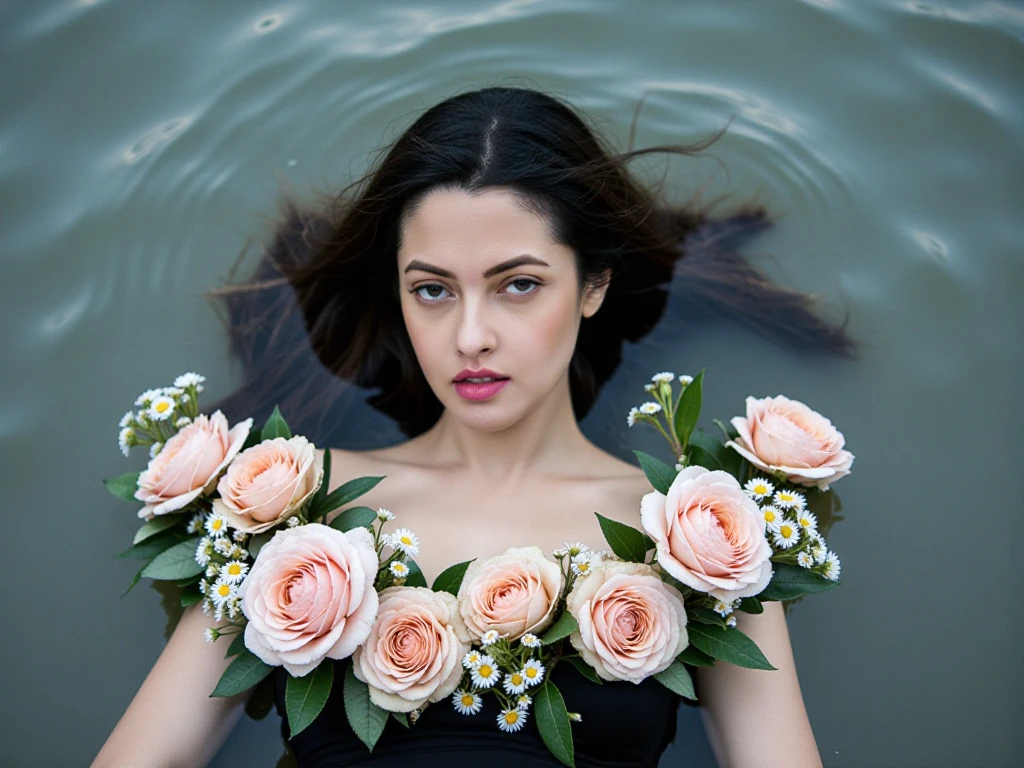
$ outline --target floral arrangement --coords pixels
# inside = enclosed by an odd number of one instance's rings
[[[829,517],[810,510],[827,495],[829,484],[849,473],[854,458],[829,420],[797,401],[781,396],[746,399],[746,416],[733,418],[731,430],[716,420],[725,440],[695,432],[703,397],[703,370],[695,377],[658,373],[645,388],[653,399],[629,410],[627,424],[649,423],[660,431],[673,449],[673,466],[641,451],[634,452],[654,489],[638,500],[640,530],[597,514],[609,550],[595,551],[581,543],[568,543],[548,555],[535,546],[513,547],[501,554],[451,565],[429,586],[417,565],[418,537],[406,527],[384,532],[395,516],[389,509],[349,505],[384,478],[356,477],[330,492],[331,453],[292,433],[277,407],[260,430],[250,418],[231,426],[220,410],[207,417],[197,409],[205,377],[186,372],[169,387],[144,392],[120,422],[119,444],[126,457],[134,446],[150,446],[148,468],[103,481],[114,495],[142,506],[137,515],[145,521],[122,556],[146,560],[128,590],[143,576],[178,584],[183,607],[197,602],[220,626],[206,628],[207,642],[230,637],[226,657],[233,657],[211,696],[233,696],[263,683],[278,665],[287,670],[286,717],[292,737],[319,716],[339,673],[348,723],[372,752],[389,718],[409,728],[427,706],[448,699],[460,714],[476,715],[489,694],[498,700],[497,728],[518,732],[532,715],[545,744],[563,764],[574,766],[572,726],[583,714],[570,711],[550,676],[557,663],[569,663],[596,684],[653,678],[684,698],[696,699],[690,670],[722,661],[753,669],[775,669],[737,625],[735,612],[762,613],[764,601],[788,601],[837,586],[841,563],[825,542]]]

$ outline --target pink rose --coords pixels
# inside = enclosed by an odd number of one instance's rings
[[[409,712],[429,702],[437,702],[451,694],[459,684],[463,672],[461,660],[470,647],[470,635],[459,614],[456,598],[447,592],[434,592],[426,587],[388,587],[379,593],[380,604],[377,618],[365,643],[357,648],[353,656],[353,671],[356,678],[368,684],[370,699],[381,708],[394,712]]]
[[[779,395],[760,399],[746,397],[746,418],[735,417],[730,421],[738,433],[737,439],[728,441],[725,445],[733,448],[754,465],[765,471],[783,473],[790,482],[806,486],[815,486],[826,491],[830,483],[850,473],[854,455],[843,449],[845,442],[843,434],[835,429],[830,420],[800,402]]]
[[[296,514],[320,487],[324,475],[322,458],[318,459],[314,445],[303,436],[294,436],[289,439],[279,437],[264,441],[244,451],[237,456],[219,482],[217,488],[220,498],[214,500],[214,510],[227,518],[230,527],[252,534],[263,532]]]
[[[600,677],[606,680],[623,680],[638,684],[645,678],[665,670],[688,644],[687,621],[682,594],[674,587],[665,583],[652,567],[644,564],[607,560],[586,576],[576,581],[567,599],[567,609],[577,621],[578,627],[570,636],[570,642]]]
[[[149,463],[147,469],[140,474],[135,498],[146,504],[137,515],[146,519],[180,510],[199,496],[213,491],[218,476],[239,451],[247,439],[252,423],[251,418],[237,424],[229,431],[227,418],[218,410],[211,417],[201,414],[166,441],[162,449]]]
[[[736,479],[725,471],[711,471],[699,466],[689,466],[680,471],[665,495],[655,490],[643,496],[641,502],[641,519],[643,527],[656,543],[658,564],[669,574],[688,586],[724,600],[756,595],[766,587],[772,575],[770,559],[772,551],[765,537],[766,524],[756,503],[746,495]]]
[[[467,569],[458,596],[461,614],[472,636],[479,638],[491,628],[512,640],[517,639],[526,633],[538,633],[551,624],[554,610],[563,586],[563,574],[558,565],[545,557],[537,546],[510,548],[504,553],[482,561],[474,560]]]
[[[341,659],[350,656],[369,634],[378,609],[378,597],[374,585],[378,564],[372,536],[364,527],[342,532],[318,522],[277,531],[261,549],[249,573],[239,588],[243,613],[248,620],[244,634],[245,647],[267,664],[284,667],[292,676],[301,677],[313,670],[324,658]]]

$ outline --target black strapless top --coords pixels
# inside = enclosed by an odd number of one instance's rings
[[[501,732],[496,723],[499,711],[497,698],[485,694],[483,708],[475,715],[460,715],[447,699],[428,705],[417,722],[407,729],[390,717],[372,754],[351,730],[343,708],[343,682],[339,665],[329,698],[318,718],[290,741],[299,768],[340,768],[344,766],[371,765],[375,768],[428,768],[434,766],[485,766],[489,768],[549,768],[563,765],[546,749],[531,713],[522,730],[512,733]],[[563,695],[568,710],[582,713],[582,722],[572,724],[576,768],[657,768],[661,756],[675,736],[680,697],[650,677],[639,684],[609,681],[600,686],[584,678],[569,662],[556,664],[551,678]],[[284,700],[287,673],[282,666],[275,669],[276,707],[282,718],[282,737],[288,739]]]

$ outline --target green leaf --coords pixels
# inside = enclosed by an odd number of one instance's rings
[[[156,516],[138,529],[133,539],[133,545],[141,542],[181,522],[184,517],[172,513],[170,514]]]
[[[231,662],[222,675],[210,697],[227,697],[235,695],[251,688],[273,671],[276,667],[266,664],[249,651],[245,649]]]
[[[247,649],[244,642],[244,630],[233,634],[230,644],[226,653],[225,658],[238,654]]]
[[[582,675],[593,682],[603,685],[603,681],[592,667],[586,663],[582,657],[576,656],[567,656],[562,658],[573,665]]]
[[[746,597],[741,599],[738,610],[751,614],[760,614],[764,611],[761,601],[756,597]]]
[[[420,587],[427,587],[428,585],[424,575],[415,561],[411,559],[406,559],[405,563],[409,568],[409,574],[406,578],[405,582],[405,586]]]
[[[390,712],[391,717],[392,717],[406,728],[410,727],[406,713],[396,712]]]
[[[180,600],[181,607],[187,607],[199,602],[203,599],[203,595],[197,591],[186,590],[183,591]]]
[[[692,382],[683,390],[676,407],[673,427],[676,435],[683,446],[687,446],[694,428],[699,418],[702,405],[702,387],[704,368],[694,378]]]
[[[688,619],[695,622],[718,626],[723,628],[726,627],[725,619],[713,611],[709,609],[701,607],[690,607],[686,609]]]
[[[275,531],[271,530],[256,534],[251,537],[246,548],[247,548],[252,558],[255,560],[263,546],[275,535]]]
[[[199,582],[202,577],[202,573],[183,579],[177,581],[175,586],[182,587],[186,587]]]
[[[142,575],[149,578],[164,580],[184,579],[204,571],[205,567],[197,562],[195,558],[196,550],[200,537],[192,537],[176,544],[165,550],[151,560],[142,571]]]
[[[251,428],[244,443],[240,451],[240,453],[260,443],[261,441],[261,430],[256,428]]]
[[[470,560],[451,566],[438,575],[431,588],[435,592],[447,592],[457,597],[459,590],[467,569],[474,560]]]
[[[665,687],[681,696],[692,700],[696,700],[696,696],[691,677],[683,664],[675,659],[669,667],[654,677]]]
[[[121,598],[125,597],[139,581],[141,577],[142,573],[146,566],[145,565],[137,571],[132,578],[130,583],[128,587],[125,591],[120,597]]]
[[[378,484],[385,476],[377,477],[362,477],[351,480],[343,484],[323,498],[319,506],[311,509],[309,519],[311,521],[349,503],[370,490]]]
[[[738,432],[732,427],[727,427],[720,419],[711,419],[720,429],[723,433],[725,441],[733,440],[738,436]]]
[[[725,446],[723,442],[714,437],[707,435],[700,430],[690,435],[690,448],[698,447],[704,450],[711,458],[704,457],[704,461],[694,462],[711,469],[720,469],[729,473],[738,478],[741,467],[742,457],[733,450]],[[713,460],[716,466],[710,466]]]
[[[301,677],[288,676],[285,694],[286,712],[291,738],[306,728],[321,712],[329,696],[333,680],[334,662],[326,657],[310,672]]]
[[[143,504],[134,495],[138,488],[138,479],[141,473],[139,472],[131,472],[112,478],[103,480],[104,486],[115,496],[125,501],[141,506]]]
[[[367,685],[356,678],[351,663],[346,668],[344,687],[344,707],[348,721],[354,732],[372,753],[372,751],[383,730],[387,720],[388,712],[375,705],[370,699]]]
[[[329,526],[335,529],[343,532],[355,529],[361,527],[367,528],[377,519],[375,510],[361,505],[344,510],[339,514],[330,522]]]
[[[710,452],[698,445],[691,444],[687,451],[688,457],[688,464],[700,466],[712,471],[723,469],[717,458]]]
[[[761,600],[789,600],[805,594],[819,593],[835,588],[840,582],[827,579],[819,574],[805,568],[785,563],[773,563],[774,574],[768,585],[757,597]]]
[[[698,649],[691,643],[677,656],[677,660],[685,664],[695,667],[713,667],[715,662],[714,658],[703,652]]]
[[[663,494],[667,494],[669,489],[677,474],[673,467],[650,455],[638,450],[633,451],[653,488]]]
[[[136,544],[115,556],[119,558],[140,559],[150,560],[173,545],[190,537],[184,529],[172,528],[166,531],[156,534]]]
[[[579,627],[575,619],[568,610],[565,610],[549,629],[545,633],[541,638],[542,644],[548,645],[568,636]]]
[[[643,563],[647,552],[654,547],[654,542],[642,532],[624,524],[604,517],[596,512],[603,533],[613,552],[622,559],[631,562]]]
[[[574,751],[571,726],[562,696],[554,685],[548,680],[541,685],[534,698],[533,707],[538,728],[545,743],[554,756],[565,765],[574,768]]]
[[[714,658],[728,662],[738,666],[752,669],[771,670],[777,669],[770,664],[753,641],[738,629],[732,628],[723,629],[712,625],[700,624],[687,625],[690,642],[700,650]]]
[[[311,522],[313,519],[313,512],[322,506],[324,499],[326,499],[330,485],[330,479],[332,456],[330,448],[325,447],[323,457],[323,470],[324,470],[322,483],[310,501],[308,508],[309,512],[307,516]]]
[[[282,416],[277,405],[276,406],[265,424],[261,432],[261,441],[270,440],[279,437],[286,439],[290,439],[292,434],[287,424]]]

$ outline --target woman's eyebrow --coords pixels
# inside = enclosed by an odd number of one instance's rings
[[[541,266],[551,266],[546,262],[527,253],[507,260],[489,268],[483,273],[483,277],[487,278],[526,264]],[[419,260],[412,260],[405,269],[404,273],[414,270],[425,271],[445,278],[454,279],[455,275],[450,271]]]

